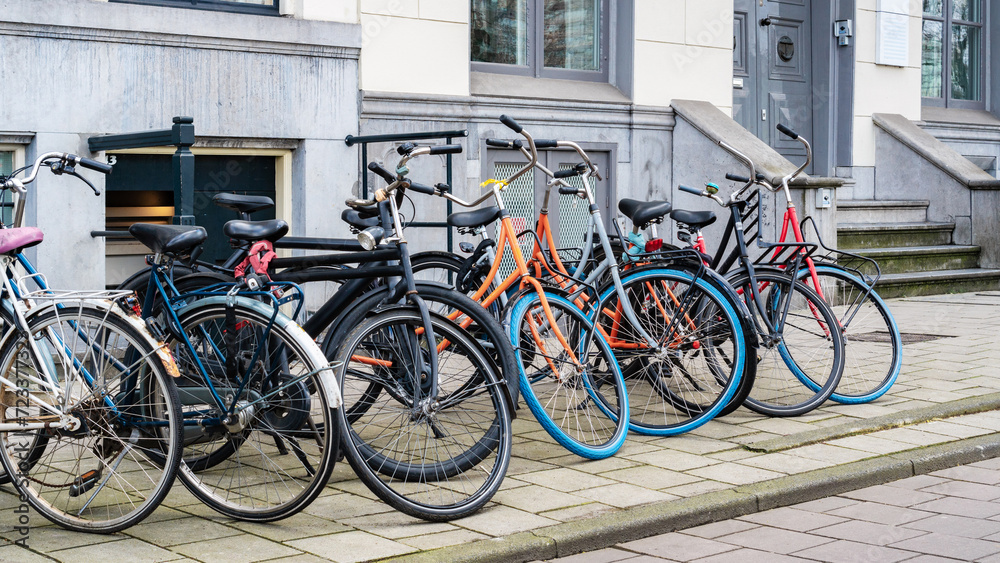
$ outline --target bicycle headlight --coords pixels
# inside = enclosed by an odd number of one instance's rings
[[[384,236],[384,229],[381,227],[376,226],[367,228],[358,234],[357,238],[362,247],[366,250],[373,250],[381,241]]]

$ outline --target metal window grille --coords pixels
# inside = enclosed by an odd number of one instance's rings
[[[560,249],[567,249],[560,255],[563,260],[578,261],[580,254],[575,250],[582,247],[590,221],[590,214],[589,207],[585,200],[572,196],[561,196],[556,193],[559,202],[558,229],[559,236],[557,242]],[[572,186],[579,189],[583,189],[583,181],[578,175],[565,180]],[[559,170],[565,170],[573,168],[574,164],[561,164]]]
[[[533,176],[530,172],[518,178],[503,191],[503,198],[506,208],[510,214],[515,232],[519,233],[534,227],[536,214],[535,205],[534,180]],[[507,178],[511,176],[524,165],[515,163],[495,163],[492,177],[500,179]],[[515,263],[510,252],[505,252],[498,274],[501,280],[506,279],[515,269]],[[534,238],[530,235],[519,237],[519,244],[526,259],[530,257],[534,242]],[[499,222],[495,225],[494,236],[496,237],[499,227]]]

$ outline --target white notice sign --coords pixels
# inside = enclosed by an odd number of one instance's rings
[[[903,67],[909,64],[909,19],[907,15],[885,12],[877,12],[876,64]]]

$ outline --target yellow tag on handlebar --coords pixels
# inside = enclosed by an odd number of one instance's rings
[[[501,185],[500,189],[501,191],[510,185],[506,181],[494,179],[489,179],[481,183],[481,188],[485,188],[489,186],[489,185],[493,183]]]

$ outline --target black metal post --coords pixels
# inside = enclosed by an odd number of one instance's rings
[[[173,117],[172,144],[178,147],[172,158],[172,163],[174,186],[174,192],[179,195],[179,202],[175,203],[175,214],[171,222],[180,225],[195,225],[194,208],[194,191],[195,157],[190,148],[195,141],[193,118],[189,117]]]

